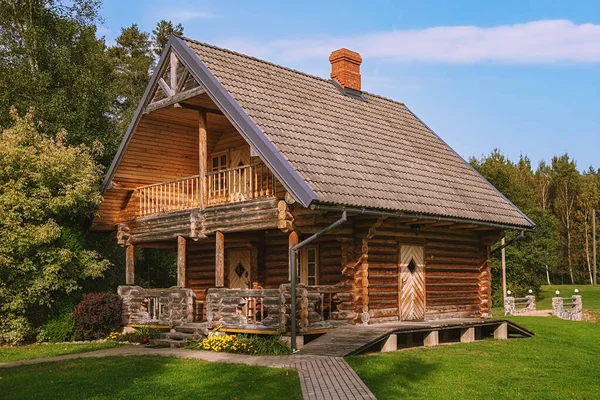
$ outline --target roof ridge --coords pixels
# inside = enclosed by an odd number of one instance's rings
[[[311,78],[333,84],[333,80],[324,78],[314,75],[292,68],[278,64],[246,54],[214,45],[194,39],[185,36],[173,35],[182,39],[182,40],[191,42],[214,49],[250,59],[256,61],[278,68],[302,75]],[[405,106],[406,103],[396,100],[377,94],[365,91],[360,91],[364,94],[380,98],[381,99]]]

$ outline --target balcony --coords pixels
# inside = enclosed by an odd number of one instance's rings
[[[264,163],[256,163],[207,173],[203,176],[197,175],[136,188],[136,194],[139,199],[139,205],[137,217],[144,217],[211,206],[215,206],[270,197],[274,196],[276,178]]]

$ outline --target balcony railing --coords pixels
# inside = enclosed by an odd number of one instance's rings
[[[236,167],[208,173],[206,176],[207,198],[207,205],[217,205],[268,197],[274,195],[275,177],[266,165],[261,163],[254,164]]]
[[[208,173],[204,177],[197,175],[145,186],[138,188],[139,204],[138,216],[143,217],[197,208],[203,203],[208,206],[226,204],[274,196],[275,190],[275,177],[265,164],[258,163]],[[205,190],[203,194],[200,183],[203,178]]]

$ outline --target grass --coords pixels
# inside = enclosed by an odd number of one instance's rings
[[[146,357],[113,357],[98,359],[83,359],[18,367],[0,370],[0,396],[4,399],[42,399],[49,400],[106,398],[113,399],[237,399],[302,399],[299,380],[296,371],[263,367],[218,363],[163,357],[144,356]]]
[[[96,343],[60,344],[35,344],[23,346],[0,347],[0,362],[6,362],[29,359],[50,357],[54,356],[86,352],[109,348],[116,346],[116,344],[111,342],[98,342]]]
[[[537,336],[528,339],[490,340],[468,344],[415,349],[383,354],[348,357],[348,361],[379,399],[477,399],[481,398],[534,399],[600,399],[600,324],[592,322],[582,322],[566,321],[551,317],[510,317],[516,322],[535,332]],[[595,301],[591,300],[587,305],[593,305]]]

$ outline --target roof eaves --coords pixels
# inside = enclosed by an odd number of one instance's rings
[[[216,78],[181,37],[172,36],[169,42],[181,61],[204,88],[209,96],[239,132],[251,145],[261,158],[270,168],[284,186],[299,203],[306,207],[318,198],[298,173],[267,138],[261,130],[251,119],[224,87],[220,84]]]

